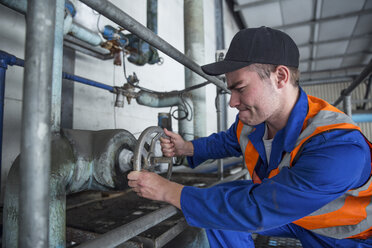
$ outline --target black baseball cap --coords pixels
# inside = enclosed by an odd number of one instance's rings
[[[260,27],[258,28],[249,28],[241,30],[234,36],[230,44],[230,46],[224,60],[217,62],[205,65],[201,67],[204,72],[209,75],[218,75],[237,70],[254,63],[280,65],[298,68],[299,64],[299,51],[297,46],[290,36],[281,31],[267,27]]]

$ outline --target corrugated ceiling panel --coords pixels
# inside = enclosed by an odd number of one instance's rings
[[[322,14],[321,17],[326,17],[338,15],[347,13],[361,10],[362,9],[365,2],[365,0],[323,0],[322,10]]]
[[[345,53],[346,49],[348,45],[348,41],[342,41],[338,42],[335,42],[317,45],[317,56],[320,57],[336,55]]]
[[[342,63],[341,66],[342,67],[347,67],[358,64],[359,63],[361,63],[358,61],[361,61],[363,56],[359,55],[355,55],[357,56],[349,56],[344,58]]]
[[[363,60],[363,64],[368,64],[372,58],[372,55],[366,55]]]
[[[311,20],[313,15],[313,0],[288,0],[284,1],[281,1],[281,5],[283,13],[284,23],[284,24],[288,24]]]
[[[348,18],[342,19],[324,22],[320,24],[319,33],[319,40],[326,40],[351,36],[352,33],[357,20],[357,17],[350,17]]]
[[[371,26],[372,20],[372,14],[367,14],[369,15],[363,15],[359,17],[358,24],[355,29],[354,34],[354,35],[358,35],[367,33],[372,32],[372,24]],[[372,2],[372,1],[369,0],[369,2]]]
[[[285,32],[292,37],[296,44],[300,44],[307,43],[310,41],[311,33],[311,26],[309,25],[304,25],[302,26],[285,29],[284,32]]]
[[[347,50],[347,53],[352,53],[367,50],[369,49],[371,44],[369,39],[352,39]]]
[[[282,25],[282,15],[281,11],[280,4],[279,2],[272,2],[266,4],[249,8],[244,9],[241,11],[242,15],[245,20],[248,27],[252,27],[269,26],[269,27],[274,26]]]
[[[299,50],[300,56],[300,60],[305,59],[311,58],[310,57],[310,47],[308,46],[304,47],[300,47]]]
[[[301,63],[299,64],[299,68],[300,72],[308,71],[308,67],[309,63],[305,62],[307,63]]]
[[[315,64],[315,70],[335,69],[339,67],[340,67],[342,60],[343,59],[340,58],[336,59],[330,59],[317,61]]]

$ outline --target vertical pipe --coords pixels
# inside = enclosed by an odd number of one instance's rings
[[[204,34],[203,11],[203,1],[197,0],[184,0],[184,23],[185,45],[185,54],[194,61],[199,64],[204,64]],[[206,108],[206,91],[204,87],[193,91],[192,98],[194,105],[194,131],[195,137],[201,137],[206,136],[206,115],[207,117]],[[205,80],[185,67],[185,86],[190,87],[194,85],[202,83]]]
[[[347,115],[351,117],[352,115],[352,107],[351,100],[351,96],[350,94],[345,96],[344,95],[343,105],[344,111]]]
[[[158,33],[157,15],[158,11],[158,0],[147,0],[147,28],[148,28],[156,34]]]
[[[64,17],[64,10],[65,0],[56,0],[56,14],[54,36],[53,66],[52,73],[53,71],[52,82],[52,101],[51,118],[52,132],[59,132],[61,123],[61,105],[62,83],[62,76],[63,54],[63,39]]]
[[[227,129],[227,111],[226,96],[217,86],[216,91],[216,100],[217,122],[217,131],[219,132],[223,131]],[[223,11],[223,5],[222,0],[215,0],[215,14],[216,36],[216,49],[221,50],[225,48],[224,42]],[[218,176],[221,181],[223,178],[223,168],[224,164],[222,159],[217,160],[218,168]],[[223,59],[218,56],[216,56],[218,60]]]
[[[4,106],[5,96],[5,78],[7,66],[6,64],[4,65],[0,62],[0,105],[0,190],[2,183],[1,185],[2,179],[1,181],[2,171],[2,153],[3,127]]]
[[[29,0],[27,9],[26,44],[23,99],[21,147],[20,176],[20,195],[19,232],[18,237],[19,243],[19,247],[31,247],[35,248],[44,247],[48,247],[49,211],[49,179],[51,160],[50,108],[51,102],[51,93],[53,46],[54,30],[56,4],[55,0]]]

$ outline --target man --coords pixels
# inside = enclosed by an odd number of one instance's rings
[[[130,185],[139,195],[150,199],[166,201],[182,210],[189,225],[205,228],[211,247],[255,247],[249,233],[259,233],[263,235],[298,238],[304,247],[372,247],[372,227],[371,145],[349,117],[323,100],[308,95],[298,86],[298,73],[299,55],[298,48],[290,37],[283,32],[265,27],[241,30],[237,33],[231,43],[225,59],[202,67],[203,71],[211,76],[225,73],[228,87],[231,91],[230,106],[238,109],[239,113],[235,122],[228,130],[189,142],[185,141],[177,134],[165,130],[170,139],[162,139],[162,150],[165,156],[187,155],[190,166],[194,167],[208,159],[243,155],[251,180],[240,180],[205,189],[184,186],[168,181],[153,173],[147,172],[133,172],[128,175]]]

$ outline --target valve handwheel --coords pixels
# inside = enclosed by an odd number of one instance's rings
[[[162,128],[157,126],[153,126],[149,127],[142,132],[138,140],[137,145],[135,148],[133,159],[133,169],[136,171],[140,171],[144,169],[151,171],[155,170],[155,165],[158,163],[168,163],[167,179],[170,179],[172,173],[173,161],[173,157],[155,157],[155,146],[160,137],[164,137],[167,138]]]

